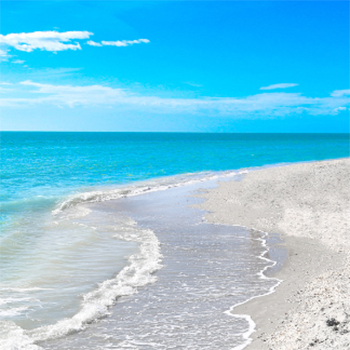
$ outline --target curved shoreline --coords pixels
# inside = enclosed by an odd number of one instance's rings
[[[208,200],[200,206],[211,213],[205,215],[208,222],[253,227],[260,230],[281,234],[288,252],[288,259],[282,269],[274,276],[284,280],[275,293],[252,300],[234,309],[234,314],[249,314],[256,323],[256,330],[253,334],[253,341],[248,349],[315,349],[346,349],[350,341],[350,305],[348,300],[349,290],[349,260],[345,252],[350,246],[349,242],[350,192],[349,188],[350,158],[336,160],[296,164],[280,167],[263,169],[248,173],[240,183],[234,181],[221,183],[218,188],[202,196]],[[334,323],[338,325],[329,326]]]
[[[229,310],[225,311],[226,314],[234,317],[241,318],[245,319],[249,325],[249,329],[242,335],[245,340],[245,343],[235,347],[233,350],[242,350],[251,344],[253,340],[251,336],[255,331],[256,327],[256,324],[250,315],[250,313],[245,310],[243,306],[257,299],[268,296],[274,293],[276,290],[276,288],[284,281],[276,277],[269,277],[265,275],[265,271],[273,267],[277,264],[277,261],[264,257],[269,251],[269,248],[267,244],[267,239],[268,233],[260,231],[266,235],[262,238],[257,238],[262,242],[262,246],[267,249],[258,257],[261,259],[268,261],[272,263],[272,265],[266,266],[258,274],[259,278],[264,279],[272,279],[276,280],[276,285],[270,287],[269,291],[264,294],[251,297],[247,300],[237,304],[231,306]],[[242,313],[237,312],[241,306],[242,308]],[[244,227],[246,229],[250,229],[248,228]]]

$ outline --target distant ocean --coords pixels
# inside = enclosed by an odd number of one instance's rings
[[[208,349],[212,350],[243,349],[253,326],[249,317],[231,317],[227,311],[234,305],[253,297],[271,292],[277,282],[261,273],[274,263],[266,250],[264,234],[242,228],[205,224],[202,212],[189,205],[202,202],[194,194],[216,186],[217,181],[226,181],[262,166],[349,157],[349,134],[225,134],[197,133],[97,133],[41,132],[1,132],[0,326],[0,350],[75,349]]]

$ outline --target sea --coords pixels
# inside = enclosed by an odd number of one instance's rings
[[[249,344],[254,322],[249,315],[234,315],[234,306],[274,291],[280,281],[270,276],[283,252],[275,253],[269,248],[269,236],[273,234],[242,227],[206,223],[205,212],[197,207],[204,201],[203,194],[223,181],[241,181],[247,173],[263,167],[282,166],[287,164],[349,157],[349,134],[258,134],[202,133],[56,132],[1,132],[0,301],[0,350],[38,350],[45,349],[68,350],[145,349],[240,350]]]

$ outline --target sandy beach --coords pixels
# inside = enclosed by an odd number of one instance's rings
[[[253,171],[247,174],[241,181],[221,182],[218,188],[204,194],[206,201],[200,206],[209,212],[206,216],[208,222],[221,224],[238,225],[279,235],[282,239],[288,256],[281,269],[272,276],[282,280],[274,293],[251,301],[235,308],[232,312],[236,314],[249,314],[256,324],[255,332],[251,335],[252,343],[246,348],[250,350],[277,349],[350,349],[350,261],[349,257],[350,239],[350,158],[336,160],[308,163],[302,163]]]

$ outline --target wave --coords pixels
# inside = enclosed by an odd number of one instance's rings
[[[122,232],[115,235],[116,238],[140,243],[139,253],[133,255],[128,258],[129,263],[115,278],[102,282],[97,289],[84,295],[82,308],[77,314],[72,317],[58,322],[54,325],[46,326],[33,330],[31,334],[32,338],[38,341],[60,337],[69,333],[83,329],[85,325],[108,314],[108,308],[114,304],[119,297],[132,295],[137,292],[137,288],[155,282],[157,278],[153,273],[162,267],[161,262],[160,244],[153,231],[146,229],[139,229],[131,218],[129,223],[124,224]]]
[[[108,188],[101,190],[92,191],[79,193],[71,196],[59,204],[57,208],[52,211],[52,215],[57,215],[70,208],[75,207],[82,203],[86,203],[99,202],[118,199],[128,197],[140,195],[146,193],[165,190],[176,187],[207,181],[248,173],[248,170],[243,170],[239,171],[206,172],[190,173],[182,175],[177,175],[168,177],[160,178],[153,180],[138,182],[134,184],[113,188]]]
[[[0,349],[3,350],[42,350],[42,348],[34,344],[34,340],[30,336],[26,334],[26,331],[22,328],[18,326],[13,322],[4,321],[0,321]]]
[[[90,323],[109,314],[108,309],[121,297],[129,296],[137,292],[138,288],[142,287],[148,284],[156,282],[157,278],[154,273],[162,267],[161,263],[162,257],[160,250],[160,243],[152,230],[139,228],[134,220],[127,218],[120,227],[118,225],[118,233],[114,234],[114,238],[139,243],[139,252],[133,255],[128,258],[128,265],[123,268],[114,278],[107,280],[99,284],[98,288],[84,295],[80,311],[70,318],[63,319],[52,325],[42,326],[32,330],[25,330],[17,326],[11,322],[5,322],[3,328],[6,332],[7,336],[0,348],[2,350],[37,350],[42,349],[35,343],[57,338],[82,330]]]
[[[82,302],[80,310],[74,316],[60,320],[54,324],[42,326],[31,330],[25,330],[11,322],[6,322],[4,329],[8,329],[8,337],[0,348],[2,350],[37,350],[42,349],[36,344],[41,342],[62,337],[84,329],[92,322],[108,315],[109,309],[119,298],[136,294],[139,288],[156,281],[157,277],[153,274],[162,267],[162,256],[158,239],[152,230],[140,228],[132,218],[124,218],[118,225],[114,238],[139,244],[139,252],[128,257],[128,264],[113,278],[100,283],[96,289],[82,296]],[[207,181],[230,177],[249,172],[246,170],[240,171],[210,172],[181,175],[146,181],[118,188],[106,188],[102,190],[85,192],[74,195],[60,203],[52,213],[54,216],[63,214],[66,219],[81,217],[90,212],[83,204],[110,200],[139,195],[146,193]],[[73,212],[66,209],[74,209]]]

